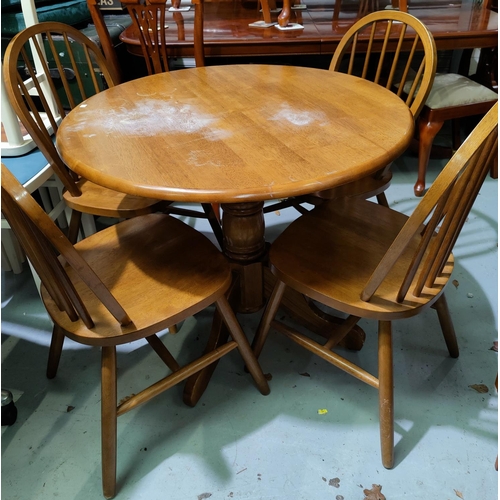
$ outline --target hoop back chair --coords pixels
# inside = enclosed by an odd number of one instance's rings
[[[436,69],[437,59],[435,42],[431,33],[420,20],[408,13],[388,10],[371,13],[357,21],[346,33],[335,50],[329,69],[333,71],[338,71],[369,80],[394,92],[406,102],[415,120],[422,108],[431,89]],[[377,196],[378,202],[387,206],[387,202],[384,192],[389,186],[392,176],[389,166],[381,165],[381,169],[374,175],[329,190],[317,192],[305,197],[295,198],[276,204],[266,206],[265,213],[292,205],[303,214],[307,210],[301,205],[305,201],[317,206],[323,199],[329,199],[356,196],[366,198]],[[413,83],[405,93],[405,83],[411,76]]]
[[[465,76],[453,73],[437,74],[431,91],[427,99],[417,122],[419,139],[418,146],[418,174],[413,193],[417,196],[422,196],[425,190],[425,180],[427,168],[434,140],[446,121],[453,120],[453,125],[458,129],[458,121],[466,117],[484,114],[498,101],[497,93]],[[460,143],[458,130],[455,130],[453,148],[458,148]]]
[[[330,66],[331,71],[340,71],[372,81],[394,92],[405,101],[415,120],[420,113],[431,90],[436,70],[437,60],[436,46],[432,35],[422,22],[406,12],[392,11],[380,11],[367,15],[354,24],[344,36],[335,51]],[[387,206],[387,202],[384,192],[389,186],[392,176],[389,166],[385,166],[376,175],[321,194],[320,197],[361,196],[368,198],[376,195],[379,202]],[[411,78],[413,82],[409,89],[405,87],[406,83]]]
[[[271,245],[269,258],[271,269],[277,280],[254,340],[254,352],[259,356],[271,326],[303,347],[379,391],[380,430],[383,466],[391,468],[394,462],[394,416],[392,350],[392,321],[412,317],[431,307],[436,309],[449,354],[457,358],[459,353],[455,332],[444,294],[445,288],[450,279],[454,264],[452,250],[485,177],[497,155],[498,143],[498,107],[497,103],[466,140],[433,184],[410,217],[379,204],[358,198],[345,198],[326,203],[297,219]],[[284,291],[288,286],[314,300],[348,315],[343,325],[322,344],[275,319]],[[361,318],[378,320],[378,378],[332,350]]]
[[[76,241],[82,213],[105,217],[127,218],[159,210],[159,201],[123,194],[94,184],[70,171],[60,157],[54,144],[52,135],[56,133],[59,125],[69,111],[90,96],[116,84],[99,48],[89,39],[73,27],[61,23],[49,22],[34,25],[22,31],[12,39],[6,50],[4,60],[4,75],[7,93],[17,115],[46,158],[52,169],[64,185],[64,201],[72,210],[70,225],[70,240]]]
[[[60,23],[39,23],[21,32],[13,38],[5,53],[4,70],[6,89],[15,111],[31,136],[47,159],[56,175],[60,178],[65,188],[64,201],[72,210],[69,233],[71,241],[76,241],[83,214],[116,218],[128,218],[160,210],[181,215],[208,219],[217,241],[222,245],[222,229],[211,204],[202,204],[203,212],[175,207],[170,203],[129,195],[105,188],[78,176],[66,167],[54,144],[52,134],[56,134],[59,124],[68,112],[87,98],[118,83],[116,79],[116,69],[109,65],[98,47],[87,37],[71,26]],[[33,60],[33,53],[39,61],[38,67]],[[86,230],[87,235],[94,231],[91,227]],[[33,90],[38,94],[38,99],[32,96]],[[20,73],[18,66],[24,68]]]
[[[111,498],[116,494],[117,417],[167,390],[237,348],[262,394],[269,394],[269,387],[246,338],[224,294],[233,280],[229,262],[205,236],[181,221],[166,214],[150,214],[129,219],[101,231],[73,245],[9,171],[2,164],[1,187],[2,210],[42,280],[42,300],[54,324],[47,371],[47,376],[52,379],[56,374],[65,336],[85,345],[101,346],[102,355],[101,383],[102,387],[101,411],[103,487],[104,497]],[[217,348],[207,348],[201,356],[182,367],[156,334],[204,309],[214,303],[233,339]],[[116,346],[144,338],[170,369],[170,374],[118,404],[117,389]]]

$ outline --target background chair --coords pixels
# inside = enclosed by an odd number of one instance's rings
[[[277,280],[253,343],[254,351],[259,356],[271,326],[308,350],[379,391],[380,430],[383,466],[390,468],[394,465],[394,416],[392,348],[392,321],[412,317],[431,307],[436,309],[448,351],[452,357],[458,357],[459,351],[452,321],[444,294],[445,288],[450,279],[454,264],[451,252],[486,175],[497,155],[498,143],[498,107],[497,103],[463,144],[433,184],[410,217],[381,205],[358,198],[346,198],[326,203],[293,222],[272,244],[269,256],[271,269]],[[332,334],[323,344],[275,319],[286,286],[290,287],[312,299],[346,314],[344,328]],[[331,350],[362,317],[378,321],[378,378]]]
[[[85,345],[101,346],[102,368],[101,374],[102,394],[101,405],[103,488],[104,496],[109,499],[115,495],[116,479],[117,417],[158,395],[214,362],[234,349],[238,348],[261,393],[269,394],[268,384],[224,294],[233,281],[229,262],[205,236],[177,219],[164,214],[150,214],[129,219],[96,233],[73,246],[43,210],[2,164],[2,210],[42,280],[42,300],[54,324],[47,371],[47,376],[52,379],[56,374],[65,336]],[[214,303],[233,340],[213,349],[207,348],[199,358],[183,366],[178,363],[157,335],[170,325],[180,322]],[[144,338],[172,372],[147,388],[117,402],[116,346]]]
[[[140,0],[125,0],[123,3],[127,8],[139,36],[143,55],[149,74],[153,74],[163,72],[169,70],[168,59],[168,43],[166,37],[166,13],[169,7],[164,0],[147,0],[145,3]],[[203,27],[204,27],[203,0],[191,0],[195,7],[194,22],[194,30],[193,39],[195,62],[197,67],[205,66]]]
[[[372,81],[394,92],[406,102],[414,118],[418,116],[431,89],[436,69],[436,47],[432,35],[421,21],[408,13],[395,11],[380,11],[368,15],[360,19],[348,30],[335,50],[329,69],[333,71],[339,71]],[[389,187],[392,176],[389,166],[381,165],[380,171],[375,175],[329,190],[318,192],[311,196],[286,200],[278,205],[270,205],[265,208],[265,213],[291,205],[303,213],[305,210],[301,205],[305,200],[317,206],[322,200],[352,196],[367,198],[376,196],[379,203],[388,206],[384,191]],[[411,76],[412,82],[409,89],[406,82]]]
[[[143,54],[149,74],[160,73],[168,70],[168,44],[165,37],[165,29],[158,29],[166,26],[166,12],[169,7],[164,1],[158,0],[143,2],[139,0],[131,0],[124,3],[137,30]],[[97,0],[87,0],[87,4],[106,58],[113,67],[117,75],[122,75],[123,73],[105,21]],[[204,19],[203,0],[192,0],[191,2],[194,6],[193,44],[196,67],[205,66],[205,54],[203,33]]]
[[[90,96],[114,84],[113,76],[97,46],[75,28],[59,23],[39,23],[24,30],[13,38],[6,50],[4,58],[4,75],[7,93],[17,115],[46,158],[52,169],[65,186],[64,201],[72,210],[69,231],[70,241],[76,241],[82,214],[119,218],[127,218],[159,210],[161,206],[158,201],[124,194],[104,188],[77,176],[66,167],[55,148],[52,137],[67,112]]]
[[[417,129],[419,138],[418,145],[418,174],[414,189],[415,196],[423,196],[425,189],[425,179],[427,167],[435,137],[441,129],[445,121],[454,120],[453,148],[457,150],[460,144],[458,120],[466,117],[485,114],[498,100],[497,94],[487,87],[467,77],[472,50],[468,49],[464,51],[463,59],[468,66],[458,73],[448,72],[444,74],[437,73],[430,92],[417,122]],[[480,1],[477,6],[480,13],[488,14],[490,9],[497,11],[497,6],[488,1]],[[399,1],[400,10],[407,12],[407,1]],[[494,61],[498,58],[497,49],[492,51]],[[491,171],[492,177],[497,177],[496,166]]]
[[[418,176],[414,188],[415,196],[422,196],[425,190],[425,176],[434,140],[444,123],[449,120],[457,121],[467,117],[486,113],[498,100],[497,94],[492,90],[480,84],[465,76],[454,73],[436,74],[432,88],[419,117],[417,123],[419,139],[418,146]],[[454,149],[458,148],[460,143],[459,136],[459,124],[454,122]]]
[[[123,3],[126,7],[138,34],[144,59],[149,75],[169,71],[169,50],[166,35],[166,13],[169,7],[164,0],[146,0],[145,4],[142,0],[125,0]],[[194,16],[193,37],[194,55],[196,67],[205,67],[204,38],[204,15],[203,0],[192,0],[191,2],[194,6]],[[220,205],[214,202],[211,207],[216,219],[220,225]],[[88,0],[91,4],[97,0]]]

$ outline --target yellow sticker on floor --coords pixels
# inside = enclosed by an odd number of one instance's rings
[[[328,410],[326,409],[318,409],[318,414],[323,415],[323,414],[327,414],[328,412]]]

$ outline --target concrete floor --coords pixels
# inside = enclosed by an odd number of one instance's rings
[[[118,419],[118,492],[116,499],[180,500],[225,499],[306,500],[327,499],[344,500],[381,499],[373,485],[380,485],[387,500],[407,499],[446,500],[492,500],[498,497],[498,474],[493,466],[497,452],[497,394],[494,386],[498,356],[492,347],[497,338],[498,305],[497,258],[497,181],[487,178],[455,249],[457,286],[449,286],[448,299],[462,353],[456,361],[448,356],[434,311],[394,324],[395,368],[396,466],[386,471],[380,462],[377,392],[322,361],[277,333],[272,333],[260,359],[264,371],[272,375],[270,396],[264,397],[257,391],[235,352],[221,360],[208,388],[196,408],[183,406],[180,386]],[[27,268],[20,276],[2,271],[2,387],[12,390],[19,414],[16,424],[2,428],[1,496],[3,500],[101,499],[99,350],[66,342],[57,378],[50,381],[44,377],[51,327]],[[122,346],[119,357],[119,398],[138,387],[164,375],[163,365],[144,343]],[[408,214],[417,203],[412,192],[416,169],[416,158],[406,154],[394,166],[394,182],[387,193],[391,206]],[[179,334],[165,337],[174,353],[183,350],[182,358],[201,348],[198,336],[208,332],[212,311],[207,310],[183,323]],[[368,336],[363,350],[344,354],[376,373],[376,323],[361,322]],[[296,214],[292,208],[266,216],[268,240],[272,240]],[[260,315],[238,316],[250,340]],[[434,177],[444,161],[431,161],[429,179]],[[203,221],[190,221],[203,231],[209,232]],[[487,392],[474,391],[473,384],[485,384]]]

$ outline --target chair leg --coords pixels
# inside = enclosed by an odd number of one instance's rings
[[[81,223],[82,213],[72,209],[71,216],[68,231],[68,240],[74,245],[77,241]]]
[[[498,179],[498,157],[495,157],[493,160],[490,170],[490,177],[494,179]]]
[[[376,195],[377,203],[385,207],[389,208],[389,206],[387,198],[384,192],[380,193],[381,194]]]
[[[452,122],[452,135],[453,153],[457,150],[458,150],[462,142],[461,137],[461,130],[460,120],[458,119],[453,119]]]
[[[257,358],[259,357],[269,332],[270,326],[277,313],[286,286],[284,282],[277,280],[270,297],[266,308],[261,318],[260,323],[252,344],[252,348],[254,353]]]
[[[238,345],[238,349],[260,392],[264,395],[268,395],[270,391],[269,385],[241,327],[226,297],[223,296],[218,299],[216,303],[222,318],[228,329],[232,338],[235,340]]]
[[[392,326],[390,321],[379,321],[378,345],[379,395],[380,433],[381,440],[382,462],[384,467],[389,469],[393,467],[394,463],[394,402],[393,379],[392,340]]]
[[[221,223],[221,214],[220,212],[221,208],[220,203],[211,203],[212,209],[216,218],[219,223],[220,225]]]
[[[223,248],[223,234],[221,225],[220,220],[220,212],[218,213],[215,212],[214,204],[207,204],[203,203],[202,206],[205,213],[216,238],[221,248]],[[220,209],[217,205],[217,210],[221,210]]]
[[[444,292],[432,307],[437,311],[438,317],[442,331],[450,356],[454,358],[459,358],[459,350],[456,335],[447,303]]]
[[[437,134],[443,125],[443,122],[432,121],[423,116],[421,116],[418,121],[419,139],[418,168],[418,177],[414,189],[415,196],[421,196],[424,194],[425,186],[425,179],[427,167],[429,160],[433,142]]]
[[[102,476],[103,494],[105,498],[114,498],[116,491],[117,438],[117,387],[116,364],[116,350],[115,346],[103,346],[102,351],[101,374],[101,432],[102,454]]]
[[[51,342],[49,350],[49,354],[47,367],[46,374],[47,378],[52,379],[56,376],[59,363],[62,351],[65,335],[64,330],[57,325],[54,325],[52,335]]]

